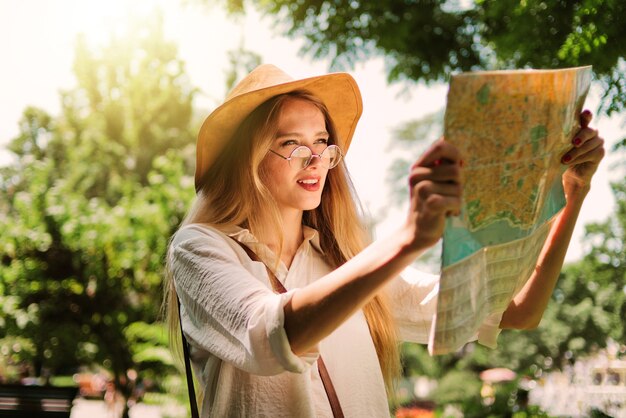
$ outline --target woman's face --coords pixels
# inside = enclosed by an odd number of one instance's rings
[[[285,215],[290,211],[302,211],[314,209],[319,206],[323,189],[328,171],[320,162],[319,158],[313,158],[308,166],[303,169],[296,167],[295,160],[292,164],[272,152],[268,152],[262,164],[266,175],[264,181],[277,203],[280,211]],[[327,146],[329,135],[322,112],[313,104],[302,99],[294,98],[288,98],[283,105],[282,110],[278,117],[278,132],[276,138],[272,141],[271,150],[285,157],[289,157],[291,153],[296,147],[304,145],[310,148],[314,154],[321,154]]]

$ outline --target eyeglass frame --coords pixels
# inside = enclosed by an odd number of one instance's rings
[[[338,145],[334,144],[330,144],[319,154],[314,153],[312,149],[305,145],[300,145],[293,149],[289,155],[289,157],[286,157],[275,151],[269,148],[269,151],[287,161],[290,167],[294,168],[291,164],[293,154],[299,149],[304,148],[308,149],[311,155],[305,165],[298,169],[306,169],[311,163],[314,157],[316,157],[323,161],[322,154],[328,150],[328,148],[333,147],[338,151],[339,156],[337,163],[331,167],[324,167],[330,170],[336,167],[341,161],[343,157],[343,153],[341,149]]]

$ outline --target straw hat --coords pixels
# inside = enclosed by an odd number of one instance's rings
[[[348,73],[333,73],[320,76],[296,80],[273,65],[265,64],[257,67],[234,87],[223,103],[208,116],[201,127],[197,141],[195,183],[196,191],[200,190],[203,177],[211,165],[218,157],[225,145],[232,137],[238,127],[253,110],[272,97],[299,89],[307,90],[322,101],[326,106],[336,126],[338,144],[345,153],[349,147],[358,120],[362,112],[362,102],[359,89],[354,79]]]

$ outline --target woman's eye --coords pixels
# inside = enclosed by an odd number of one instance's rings
[[[281,143],[281,147],[297,145],[297,141],[293,140],[286,140]]]
[[[317,140],[316,143],[327,144],[329,140],[326,138],[321,138]]]

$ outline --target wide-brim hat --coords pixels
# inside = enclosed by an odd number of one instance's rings
[[[360,91],[353,77],[346,73],[334,73],[296,80],[275,66],[268,64],[264,64],[257,67],[238,83],[227,96],[224,103],[214,110],[205,120],[199,132],[197,143],[196,154],[195,188],[199,191],[204,176],[239,126],[252,111],[267,100],[275,96],[297,90],[306,90],[321,100],[326,106],[335,125],[337,136],[337,143],[345,154],[349,148],[358,120],[362,113],[362,101]]]

